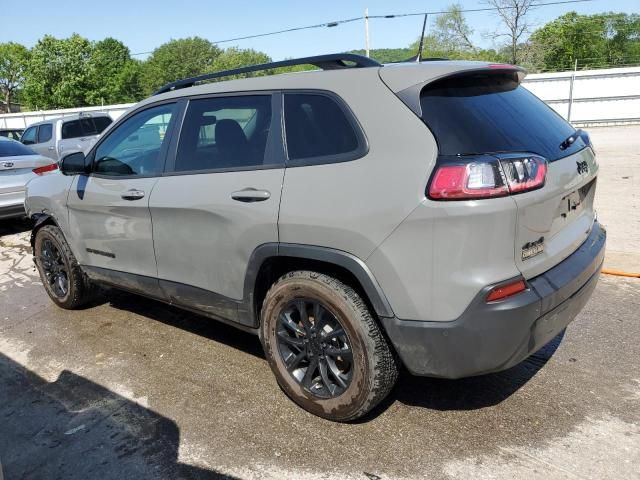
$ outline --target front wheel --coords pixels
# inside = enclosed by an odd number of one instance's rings
[[[261,327],[266,356],[280,386],[291,399],[307,411],[324,418],[336,421],[355,420],[368,412],[387,396],[396,382],[398,372],[394,357],[379,327],[361,297],[350,287],[330,276],[310,271],[295,271],[286,274],[273,285],[266,295],[263,306]]]
[[[94,297],[95,287],[91,284],[82,271],[68,245],[62,233],[58,227],[51,225],[46,225],[37,231],[34,247],[34,256],[41,280],[50,299],[59,306],[66,309],[75,309],[85,304]]]

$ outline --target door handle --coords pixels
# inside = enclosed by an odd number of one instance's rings
[[[245,188],[245,189],[231,193],[231,198],[237,201],[248,203],[256,202],[260,201],[264,201],[270,198],[270,192],[266,190],[259,190],[252,188]]]
[[[130,189],[122,194],[121,198],[125,200],[137,200],[142,198],[145,196],[145,192],[141,190],[134,189]]]
[[[51,151],[55,150],[55,147],[54,146],[50,146],[49,145],[48,150]]]

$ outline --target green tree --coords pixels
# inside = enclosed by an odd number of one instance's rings
[[[7,112],[11,112],[11,105],[19,88],[23,85],[26,70],[28,65],[29,53],[27,48],[17,43],[11,42],[0,44],[0,90]]]
[[[466,51],[473,51],[476,49],[471,40],[473,31],[468,25],[460,4],[453,4],[448,7],[446,13],[438,15],[436,19],[432,34],[439,45],[447,51],[461,52]]]
[[[209,41],[199,37],[193,37],[182,39],[172,40],[155,49],[148,59],[144,62],[142,75],[143,79],[143,86],[145,93],[149,94],[163,85],[181,79],[213,71],[215,61],[221,55],[221,50]]]
[[[57,39],[48,35],[39,40],[32,49],[24,83],[23,98],[30,107],[47,108],[68,108],[88,105],[87,94],[91,90],[92,83],[90,65],[92,50],[92,43],[77,34],[65,39]]]
[[[96,105],[103,103],[110,104],[138,101],[142,96],[141,77],[141,70],[140,63],[131,59],[129,48],[119,41],[112,38],[107,38],[94,44],[88,65],[91,77],[91,89],[87,92],[86,99],[89,104]]]
[[[571,69],[577,59],[580,68],[588,68],[629,63],[640,63],[640,15],[634,14],[614,13],[590,15],[580,15],[575,12],[570,12],[534,31],[529,40],[529,47],[537,53],[535,63],[537,68],[548,70]]]
[[[271,58],[267,54],[251,49],[240,49],[236,47],[230,47],[222,52],[214,61],[212,71],[219,71],[233,69],[253,65],[267,63],[271,62]],[[252,76],[256,76],[265,75],[269,73],[268,71],[261,71],[229,77],[223,79],[236,78],[242,78]]]

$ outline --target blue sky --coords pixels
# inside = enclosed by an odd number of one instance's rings
[[[98,40],[110,36],[121,40],[135,53],[149,51],[170,39],[197,35],[213,41],[253,34],[361,16],[367,6],[371,15],[443,10],[455,0],[402,1],[362,0],[347,1],[329,0],[310,2],[298,2],[290,0],[251,1],[161,0],[110,0],[106,2],[89,2],[85,0],[67,0],[63,2],[35,0],[21,4],[18,15],[3,18],[0,30],[0,42],[15,41],[31,47],[44,34],[66,37],[75,32],[92,40]],[[334,52],[364,47],[364,28],[362,20],[332,28],[323,28],[222,44],[262,50],[276,60],[284,58]],[[416,39],[420,32],[422,19],[418,16],[409,18],[370,20],[371,48],[404,47]],[[588,3],[540,7],[532,15],[532,20],[540,25],[572,9],[585,14],[609,11],[632,13],[640,13],[640,0],[595,0]],[[485,13],[469,13],[466,18],[474,31],[475,40],[483,47],[490,47],[492,42],[482,35],[495,29],[496,20],[493,15]],[[483,7],[481,0],[458,0],[465,9]]]

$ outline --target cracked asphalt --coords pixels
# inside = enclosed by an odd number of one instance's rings
[[[157,302],[113,290],[82,311],[64,311],[51,304],[32,265],[26,222],[0,222],[0,478],[6,479],[194,479],[225,478],[366,479],[417,478],[442,479],[640,479],[640,280],[602,276],[590,302],[564,333],[531,358],[506,372],[456,381],[417,378],[404,373],[388,399],[361,422],[350,424],[331,423],[313,416],[296,407],[279,389],[265,361],[257,338],[229,327]]]

